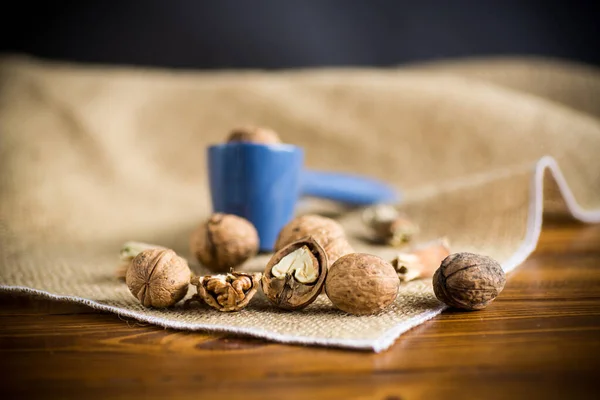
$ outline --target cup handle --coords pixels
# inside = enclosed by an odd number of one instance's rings
[[[380,181],[374,179],[348,174],[336,173],[308,170],[303,170],[301,178],[301,194],[303,195],[323,198],[338,201],[352,205],[366,205],[380,203],[395,203],[399,202],[401,197],[399,192],[390,186]]]

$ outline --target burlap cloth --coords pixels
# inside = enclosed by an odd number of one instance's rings
[[[541,227],[543,205],[555,212],[567,210],[582,221],[600,222],[600,71],[588,67],[543,60],[477,60],[382,70],[313,70],[293,72],[180,72],[75,66],[5,56],[0,65],[0,284],[3,291],[29,292],[75,302],[166,327],[195,330],[227,331],[284,342],[383,350],[403,332],[441,312],[443,306],[434,298],[429,281],[418,281],[404,285],[395,304],[380,316],[356,317],[334,310],[325,296],[303,311],[290,313],[275,310],[260,295],[244,312],[225,314],[200,306],[178,307],[165,311],[142,308],[114,275],[122,242],[133,239],[169,246],[188,257],[188,234],[210,211],[205,164],[205,146],[221,141],[233,126],[249,123],[269,126],[279,131],[285,141],[305,147],[308,167],[327,170],[353,172],[384,179],[405,191],[402,207],[422,226],[421,243],[447,235],[454,251],[468,250],[488,254],[498,259],[509,272],[534,250]],[[360,210],[342,210],[333,204],[304,201],[297,210],[334,213],[346,227],[356,248],[389,257],[394,251],[369,245],[359,218]],[[245,269],[262,269],[266,255],[246,264]]]

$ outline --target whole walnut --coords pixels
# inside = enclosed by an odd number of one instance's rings
[[[325,292],[334,305],[341,310],[356,315],[364,315],[377,313],[389,306],[397,297],[400,283],[397,274],[392,265],[377,256],[361,253],[352,253],[340,257],[329,269],[325,283]]]
[[[292,220],[281,229],[275,244],[275,251],[278,251],[292,243],[297,241],[305,237],[310,236],[326,251],[330,264],[336,261],[342,255],[353,252],[353,249],[347,241],[343,227],[333,219],[313,214],[309,214],[297,217]]]
[[[436,297],[441,301],[451,307],[468,310],[479,310],[484,308],[496,298],[503,289],[506,281],[505,274],[499,263],[490,257],[466,252],[450,254],[442,262],[433,277],[433,286]]]
[[[273,144],[282,143],[277,133],[269,128],[252,126],[246,126],[244,127],[240,127],[232,130],[226,142],[246,142],[264,144]]]
[[[216,213],[198,227],[191,236],[190,249],[199,262],[214,272],[227,272],[231,269],[240,265],[250,258],[257,254],[259,245],[258,233],[252,223],[241,217],[230,214]]]
[[[187,294],[191,273],[186,260],[176,255],[174,250],[158,248],[145,250],[138,254],[132,261],[126,273],[126,284],[131,292],[140,302],[143,306],[148,307],[162,308],[171,306],[178,302]]]
[[[338,260],[341,256],[355,252],[353,248],[350,244],[345,237],[340,237],[328,243],[324,250],[328,257],[329,262],[333,263]]]

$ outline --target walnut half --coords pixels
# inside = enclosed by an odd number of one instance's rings
[[[325,251],[318,242],[311,237],[306,237],[290,244],[275,253],[268,263],[262,277],[261,284],[265,296],[275,305],[286,310],[294,310],[304,308],[314,301],[321,292],[326,278],[328,266],[328,259]]]

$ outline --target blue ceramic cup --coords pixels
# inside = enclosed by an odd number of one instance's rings
[[[304,155],[302,148],[287,144],[268,145],[242,142],[212,145],[208,149],[208,169],[213,211],[234,214],[245,218],[255,225],[259,235],[261,251],[271,251],[282,227],[293,218],[297,200],[303,195],[326,198],[354,205],[364,205],[376,203],[391,203],[400,200],[397,192],[383,183],[367,178],[344,174],[307,171],[303,169]]]

